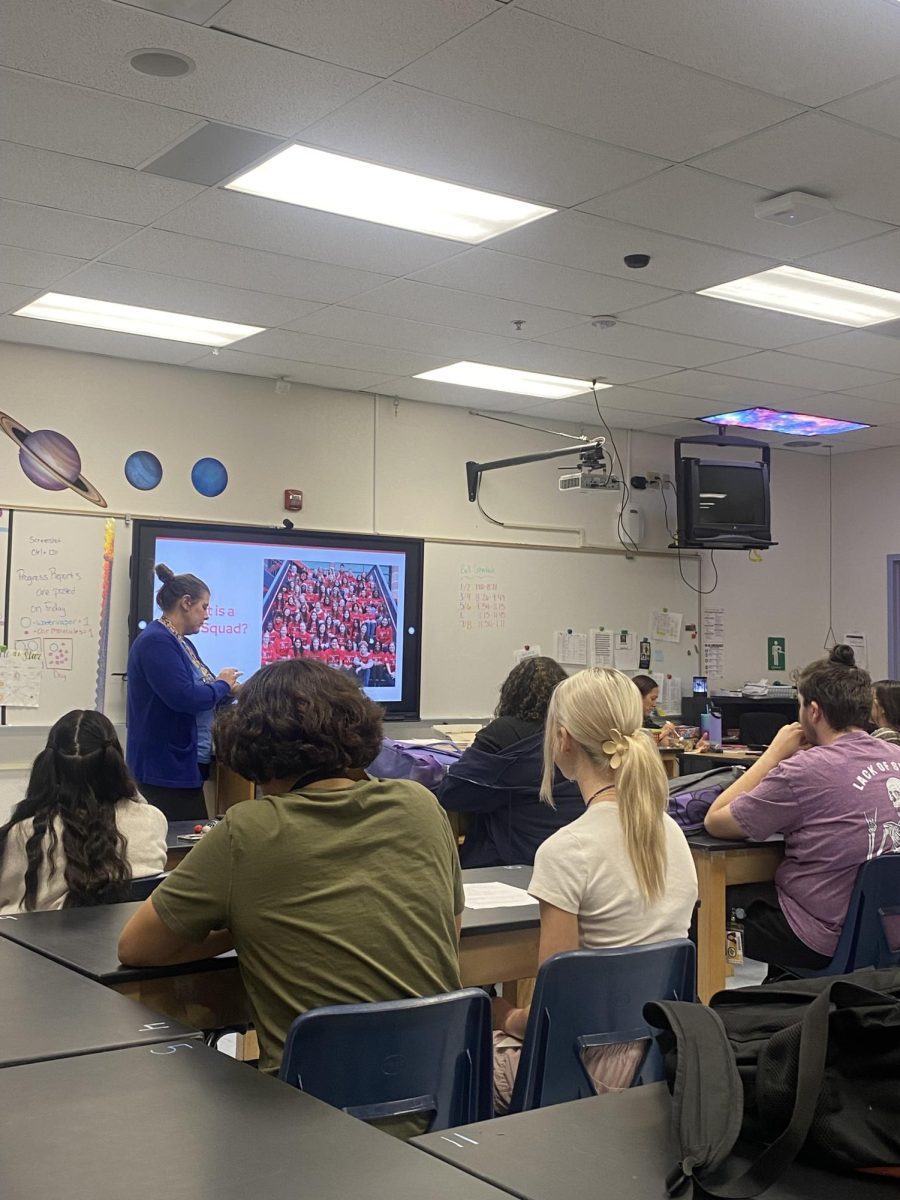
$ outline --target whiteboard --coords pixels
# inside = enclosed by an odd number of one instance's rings
[[[684,615],[679,642],[651,642],[651,675],[668,674],[682,678],[682,694],[690,692],[692,675],[700,674],[699,596],[681,580],[676,556],[643,554],[627,559],[624,554],[505,545],[477,545],[426,541],[424,561],[421,716],[425,719],[485,717],[495,709],[499,688],[515,662],[514,653],[526,645],[539,645],[543,654],[555,658],[557,630],[588,634],[591,629],[633,630],[639,638],[650,633],[651,610],[665,609]],[[684,577],[696,588],[699,584],[699,557],[682,553]],[[697,634],[684,628],[694,624]]]
[[[6,626],[5,613],[9,528],[10,510],[0,509],[0,643],[5,643],[5,630]]]
[[[12,513],[9,541],[7,633],[6,639],[10,649],[39,654],[43,662],[39,707],[4,709],[5,724],[13,726],[49,726],[71,708],[106,708],[107,656],[112,578],[116,536],[123,524],[110,518],[81,515],[21,511]],[[122,547],[127,561],[131,546]]]

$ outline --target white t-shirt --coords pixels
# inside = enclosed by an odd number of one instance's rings
[[[156,874],[164,870],[167,856],[166,841],[168,823],[164,813],[140,798],[120,800],[116,807],[117,828],[127,839],[125,858],[131,867],[132,879]],[[30,819],[14,826],[10,831],[0,867],[0,915],[24,912],[24,878],[27,867],[26,844],[32,832],[33,825]],[[54,869],[52,876],[46,858],[43,863],[39,875],[35,906],[38,911],[61,909],[67,896],[65,880],[65,855],[62,845],[62,824],[58,817],[55,822],[57,835]]]
[[[648,905],[642,895],[626,849],[616,801],[604,801],[590,806],[583,815],[550,836],[538,849],[529,891],[532,895],[578,917],[580,945],[585,948],[607,948],[651,943],[686,937],[698,894],[696,873],[688,844],[681,830],[668,815],[663,816],[667,857],[665,889],[661,897]]]

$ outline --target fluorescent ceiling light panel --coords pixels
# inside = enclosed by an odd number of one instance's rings
[[[866,424],[800,413],[778,411],[763,407],[755,407],[702,418],[705,423],[717,425],[739,426],[745,428],[778,432],[794,435],[809,436],[832,435],[872,427]]]
[[[49,321],[214,347],[226,346],[251,335],[263,332],[264,328],[148,308],[48,292],[17,311],[13,315]]]
[[[476,244],[551,214],[555,209],[295,144],[226,184],[228,189],[466,243]]]
[[[581,380],[465,361],[461,361],[451,365],[417,375],[415,378],[467,387],[552,399],[561,399],[591,391],[592,381]],[[612,384],[596,383],[596,390],[607,388]]]
[[[761,308],[854,327],[864,327],[900,317],[900,293],[784,265],[757,274],[702,290],[697,294],[709,296]]]

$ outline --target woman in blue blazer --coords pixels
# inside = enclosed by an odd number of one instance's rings
[[[208,774],[212,751],[212,723],[215,709],[234,694],[240,672],[230,666],[214,677],[187,637],[200,631],[208,615],[210,595],[207,585],[192,574],[177,575],[161,563],[154,569],[162,584],[155,598],[163,614],[143,630],[132,645],[127,666],[127,763],[142,795],[165,813],[169,821],[203,819],[206,815],[202,782]]]

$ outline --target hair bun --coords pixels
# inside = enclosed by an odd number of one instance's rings
[[[831,648],[829,656],[829,663],[838,664],[848,667],[856,667],[854,649],[848,645],[844,644],[837,644]]]
[[[155,565],[155,573],[158,579],[164,583],[168,582],[175,578],[175,573],[165,564],[160,563]]]

